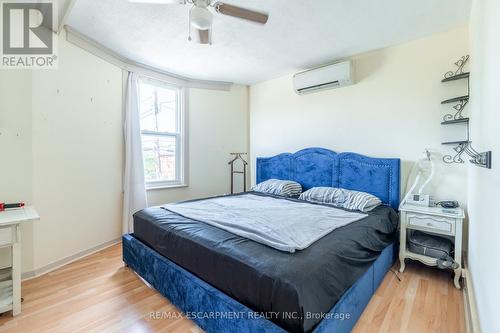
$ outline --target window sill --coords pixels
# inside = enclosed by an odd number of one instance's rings
[[[165,189],[183,188],[189,186],[186,184],[174,184],[170,185],[166,185],[148,186],[146,187],[146,191],[158,190]]]

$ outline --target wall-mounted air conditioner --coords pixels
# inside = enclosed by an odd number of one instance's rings
[[[336,88],[354,84],[353,71],[353,65],[351,60],[322,66],[313,69],[298,73],[293,76],[293,83],[295,92],[299,95],[318,91],[328,89]]]

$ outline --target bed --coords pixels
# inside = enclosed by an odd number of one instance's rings
[[[269,158],[258,158],[256,168],[257,183],[271,178],[295,180],[306,190],[316,186],[334,186],[371,193],[379,197],[385,205],[377,208],[366,218],[338,229],[322,238],[306,249],[292,253],[285,253],[158,207],[149,208],[136,213],[134,217],[135,233],[123,236],[123,256],[125,263],[208,332],[349,332],[352,328],[393,262],[396,251],[394,243],[397,221],[396,210],[399,202],[399,160],[372,158],[353,153],[338,153],[320,148],[308,148],[293,154],[286,153]]]

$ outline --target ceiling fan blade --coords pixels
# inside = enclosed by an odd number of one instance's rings
[[[225,15],[231,16],[247,20],[262,24],[266,24],[268,20],[268,14],[259,12],[228,4],[220,2],[216,2],[214,5],[215,10],[219,13]]]
[[[186,4],[186,0],[127,0],[130,2],[134,3],[153,4]]]
[[[205,30],[201,30],[194,27],[191,27],[191,35],[189,38],[190,41],[201,44],[211,44],[211,32],[209,29]]]

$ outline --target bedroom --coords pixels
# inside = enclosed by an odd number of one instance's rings
[[[496,317],[500,296],[495,258],[499,247],[495,209],[500,187],[497,90],[500,82],[498,0],[395,1],[258,0],[196,1],[60,0],[56,1],[1,1],[2,57],[0,72],[0,266],[0,332],[500,332]]]

